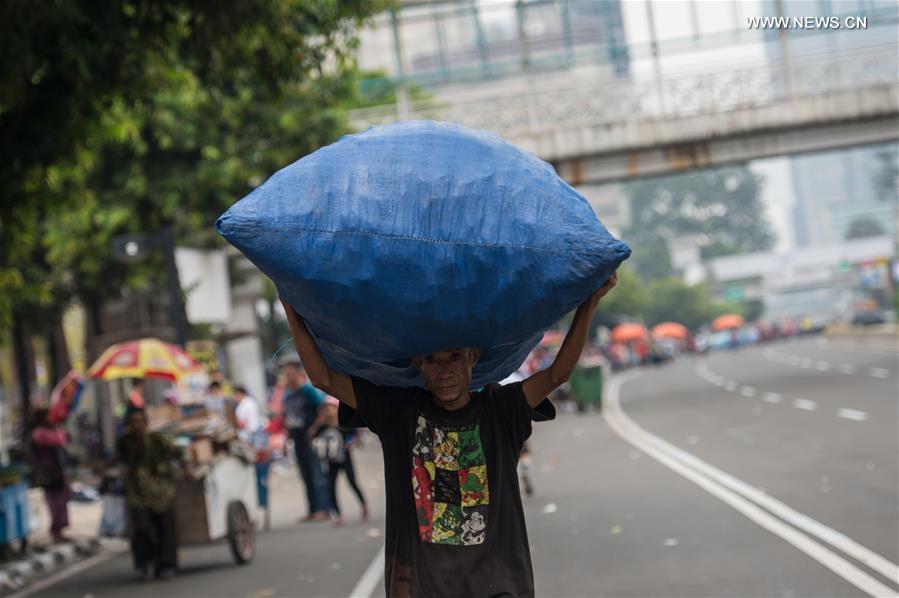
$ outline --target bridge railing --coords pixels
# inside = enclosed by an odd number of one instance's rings
[[[776,62],[772,61],[711,72],[681,73],[661,80],[639,79],[571,86],[566,88],[538,89],[523,94],[501,95],[484,99],[456,101],[429,100],[413,103],[404,119],[431,119],[457,122],[476,128],[489,130],[509,139],[536,134],[547,130],[574,128],[586,123],[591,126],[684,118],[699,115],[714,115],[743,109],[758,108],[811,96],[897,84],[897,46],[893,44],[860,50],[823,54]],[[350,125],[357,129],[399,120],[398,107],[393,105],[353,111],[350,115]]]

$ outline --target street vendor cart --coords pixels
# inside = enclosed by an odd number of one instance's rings
[[[257,500],[257,483],[254,463],[229,454],[219,454],[192,475],[180,480],[176,489],[175,508],[179,545],[183,546],[209,543],[227,539],[235,563],[245,564],[253,558],[255,550],[255,516]]]

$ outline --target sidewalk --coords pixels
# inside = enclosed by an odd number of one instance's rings
[[[59,578],[66,575],[66,568],[76,572],[75,563],[86,563],[82,566],[90,569],[92,560],[102,560],[128,550],[128,542],[123,539],[97,538],[102,512],[102,501],[69,503],[70,526],[65,532],[76,541],[71,544],[51,544],[49,526],[50,518],[41,489],[30,489],[29,493],[30,513],[33,531],[29,536],[28,554],[0,566],[0,597],[25,594],[44,583],[58,583]],[[270,524],[272,530],[297,527],[299,518],[308,512],[304,490],[295,465],[286,459],[272,467],[269,480]],[[354,451],[358,479],[374,511],[380,512],[383,508],[383,471],[379,444],[373,436],[366,436],[363,447]],[[339,490],[346,519],[351,522],[359,521],[361,511],[345,480],[341,477]],[[264,533],[265,509],[259,508],[255,511],[258,533]],[[379,535],[378,530],[366,526],[361,532],[368,537]]]
[[[103,551],[120,552],[128,547],[124,541],[110,540],[97,540],[97,533],[101,516],[101,502],[81,503],[72,502],[69,506],[70,527],[65,531],[75,542],[63,544],[52,544],[50,537],[49,524],[50,520],[44,499],[42,489],[33,488],[29,490],[30,521],[33,532],[29,534],[27,552],[18,558],[0,566],[0,596],[7,596],[57,572],[72,564],[94,556]]]

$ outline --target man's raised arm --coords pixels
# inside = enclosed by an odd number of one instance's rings
[[[555,359],[549,368],[535,373],[525,380],[522,385],[523,392],[529,405],[534,408],[542,402],[547,395],[567,381],[570,377],[579,359],[584,347],[588,333],[590,320],[601,298],[617,284],[617,274],[613,273],[607,282],[589,297],[578,307],[571,326]]]
[[[286,313],[296,349],[308,377],[313,385],[328,394],[336,398],[341,402],[354,409],[357,407],[355,395],[351,378],[347,375],[335,372],[328,367],[304,322],[291,305],[282,299],[281,303]]]

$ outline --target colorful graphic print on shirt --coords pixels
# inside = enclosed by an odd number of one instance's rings
[[[412,483],[421,540],[427,543],[469,546],[483,544],[486,535],[489,494],[485,454],[482,447],[479,428],[476,424],[468,427],[438,427],[422,416],[418,417],[413,452]]]

